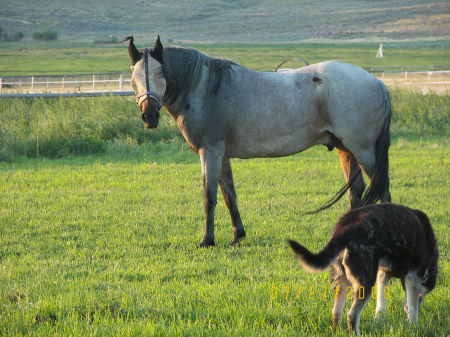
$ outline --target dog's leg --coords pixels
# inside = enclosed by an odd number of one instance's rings
[[[419,288],[418,283],[420,280],[415,273],[408,273],[405,278],[406,303],[406,305],[408,320],[412,323],[417,324],[418,320],[418,316],[419,294]]]
[[[344,275],[340,275],[338,279],[336,280],[334,305],[332,311],[333,326],[333,330],[336,330],[339,324],[342,317],[342,313],[344,308],[347,292],[347,288],[350,284]]]
[[[373,286],[375,284],[378,267],[378,261],[375,261],[369,251],[358,249],[350,250],[343,260],[343,264],[347,278],[351,283],[353,290],[353,303],[347,315],[348,330],[355,332],[358,336],[360,333],[359,324],[362,311],[365,305],[370,298]]]
[[[377,291],[377,301],[375,313],[375,318],[379,318],[381,313],[385,311],[386,307],[385,288],[387,285],[391,277],[387,275],[385,271],[379,269],[377,275],[376,285]]]
[[[363,286],[358,283],[352,283],[353,291],[353,295],[354,299],[351,307],[347,315],[348,329],[356,333],[356,335],[360,335],[360,331],[359,326],[361,314],[363,309],[365,305],[368,301],[371,295],[371,290],[372,286],[367,287]]]
[[[403,308],[406,314],[408,314],[407,297],[407,295],[405,283],[405,279],[403,278],[400,279],[402,287],[402,288],[405,294],[405,302]]]

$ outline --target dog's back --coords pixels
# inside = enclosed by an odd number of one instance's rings
[[[354,301],[348,315],[349,328],[358,332],[360,312],[370,296],[373,285],[377,282],[377,314],[385,309],[384,299],[379,299],[384,295],[383,291],[388,281],[392,277],[400,278],[405,289],[411,296],[407,295],[408,315],[411,321],[417,321],[417,308],[422,296],[432,290],[436,283],[438,253],[434,234],[428,218],[423,212],[399,205],[386,204],[371,205],[349,211],[341,217],[335,226],[332,237],[324,249],[317,254],[312,253],[304,247],[294,241],[289,241],[301,265],[308,271],[321,271],[331,266],[331,276],[334,281],[337,291],[352,286],[354,293]],[[340,319],[345,299],[342,295],[337,294],[333,314],[333,324],[335,328]],[[365,294],[361,299],[361,288]],[[417,294],[413,294],[414,289],[418,289]]]
[[[437,253],[436,242],[433,231],[427,216],[423,212],[403,206],[387,203],[368,206],[348,212],[339,220],[335,227],[331,241],[339,241],[342,236],[347,240],[345,247],[351,252],[359,253],[367,257],[371,255],[373,259],[378,260],[380,267],[390,272],[393,277],[402,278],[411,270],[416,270],[423,276],[427,268],[432,265],[432,261]]]

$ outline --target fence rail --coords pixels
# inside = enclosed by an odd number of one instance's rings
[[[131,95],[130,89],[131,75],[129,72],[117,72],[115,73],[107,73],[68,75],[28,76],[16,76],[0,77],[0,97],[79,97],[109,95]],[[367,70],[390,86],[398,86],[415,87],[425,91],[431,88],[447,92],[450,91],[450,66],[385,67],[381,68],[377,67],[366,68]]]
[[[131,81],[131,74],[127,73],[103,73],[99,74],[66,75],[40,76],[35,76],[27,77],[23,76],[11,77],[0,77],[0,94],[49,93],[66,93],[89,92],[121,92],[125,89],[129,89],[129,84]]]
[[[104,92],[87,92],[65,93],[33,93],[11,94],[0,94],[0,98],[48,98],[69,97],[89,97],[112,96],[131,96],[135,93],[131,91],[106,91]]]

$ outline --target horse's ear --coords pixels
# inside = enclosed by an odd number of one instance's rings
[[[134,43],[134,39],[133,36],[128,36],[121,42],[129,41],[128,51],[131,59],[132,60],[132,64],[133,66],[141,59],[143,54],[137,49]]]
[[[163,64],[163,46],[160,39],[160,37],[158,34],[157,39],[154,48],[151,54],[152,57],[156,60],[162,64]]]

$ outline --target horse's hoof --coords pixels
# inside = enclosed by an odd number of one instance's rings
[[[211,247],[215,246],[215,244],[214,240],[204,240],[196,247],[200,248],[204,248]]]
[[[243,236],[242,236],[234,238],[234,240],[230,243],[230,247],[241,245],[240,244],[243,239],[245,239],[245,235]]]

